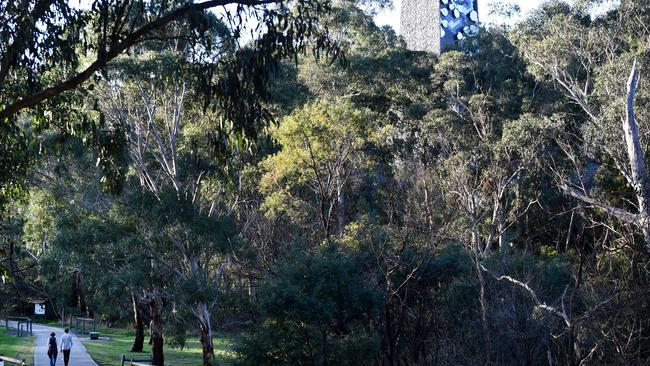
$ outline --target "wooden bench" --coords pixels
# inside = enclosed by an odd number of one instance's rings
[[[122,355],[121,362],[121,366],[149,366],[153,364],[153,361],[151,356],[135,357],[128,357],[124,355]]]
[[[26,364],[24,360],[20,360],[8,357],[2,356],[0,356],[0,362],[1,362],[18,365],[23,366],[27,365]]]

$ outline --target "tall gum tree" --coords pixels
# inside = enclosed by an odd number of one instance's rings
[[[233,231],[224,216],[228,213],[214,207],[224,207],[221,197],[207,194],[205,185],[217,182],[221,167],[209,158],[205,143],[209,138],[194,131],[208,129],[219,121],[213,113],[204,113],[194,100],[194,92],[179,65],[183,63],[178,48],[165,51],[148,52],[136,57],[124,59],[122,67],[114,72],[122,73],[120,82],[103,84],[100,93],[104,96],[101,107],[108,121],[124,129],[127,135],[127,149],[131,170],[144,191],[151,196],[142,200],[148,209],[141,216],[147,223],[140,227],[142,237],[149,238],[145,251],[154,263],[171,276],[173,290],[168,291],[156,285],[139,300],[149,305],[155,363],[162,363],[162,308],[166,299],[189,311],[197,322],[200,331],[204,365],[213,364],[214,352],[212,315],[219,301],[218,289],[224,271],[230,262],[228,246],[233,239]]]
[[[368,163],[364,156],[363,149],[377,137],[372,131],[371,124],[372,114],[363,109],[356,109],[351,103],[344,101],[322,101],[302,107],[284,118],[278,127],[272,130],[271,134],[278,142],[280,150],[260,163],[264,173],[259,186],[266,195],[262,208],[268,216],[286,215],[317,238],[328,239],[333,235],[342,236],[346,222],[345,192]],[[314,218],[318,218],[320,229],[309,228]]]
[[[631,0],[622,2],[617,9],[600,17],[592,18],[580,6],[572,7],[562,2],[550,3],[542,7],[514,29],[511,37],[529,63],[528,70],[542,83],[551,83],[563,94],[568,106],[566,117],[567,132],[558,140],[572,166],[569,170],[554,166],[560,190],[567,196],[594,207],[599,211],[614,218],[634,232],[642,234],[646,252],[650,252],[650,232],[648,224],[648,198],[646,158],[643,148],[647,143],[641,131],[647,128],[648,111],[646,98],[638,83],[640,75],[649,61],[646,45],[636,42],[649,36],[646,24],[650,17],[641,2]],[[632,195],[617,187],[614,197],[605,197],[602,190],[608,177],[624,180]],[[637,201],[633,206],[625,203]]]
[[[74,8],[67,0],[0,1],[0,18],[4,19],[0,27],[0,137],[2,141],[0,197],[8,197],[20,193],[27,165],[36,157],[29,150],[24,131],[18,124],[20,115],[33,116],[33,126],[42,129],[53,127],[77,136],[86,133],[92,135],[102,134],[103,126],[97,119],[91,123],[70,123],[69,110],[84,104],[72,96],[76,93],[83,94],[93,87],[93,82],[105,75],[106,66],[117,57],[153,40],[169,40],[170,29],[179,28],[186,31],[183,40],[191,44],[193,52],[187,55],[194,67],[195,77],[201,80],[197,87],[205,104],[219,109],[225,118],[235,123],[238,130],[250,137],[255,135],[257,124],[269,117],[259,102],[266,94],[267,81],[278,60],[295,57],[309,48],[316,54],[338,55],[338,50],[319,23],[318,16],[329,9],[329,1],[309,0],[286,1],[262,0],[212,0],[200,2],[157,0],[93,0],[88,8]],[[99,163],[107,179],[119,179],[121,172],[111,165],[119,159],[109,153]],[[264,31],[257,34],[253,43],[241,40],[246,33],[247,18],[256,21]],[[116,142],[89,137],[88,144],[99,150],[111,151]],[[208,10],[228,5],[236,6],[234,11],[225,11],[216,16]],[[231,58],[225,56],[235,51],[247,56]]]

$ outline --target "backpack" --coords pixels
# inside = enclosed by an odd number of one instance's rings
[[[48,341],[48,349],[47,354],[49,358],[54,355],[55,357],[58,352],[57,351],[56,338],[54,337],[50,337]]]

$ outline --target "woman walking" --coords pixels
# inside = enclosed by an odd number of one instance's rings
[[[48,340],[48,349],[47,353],[50,361],[50,366],[55,366],[58,352],[57,347],[57,342],[54,331],[53,333],[52,331]]]

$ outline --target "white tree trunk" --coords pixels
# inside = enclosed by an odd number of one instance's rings
[[[607,205],[570,186],[566,183],[561,184],[561,188],[565,194],[576,198],[610,214],[619,220],[637,226],[642,232],[644,236],[646,251],[650,253],[650,191],[648,188],[648,182],[647,167],[645,162],[644,153],[641,147],[640,139],[634,113],[634,101],[639,81],[639,76],[636,61],[632,68],[627,84],[627,92],[626,117],[623,123],[623,128],[627,150],[631,173],[628,178],[630,183],[634,189],[638,204],[638,212],[636,213]]]
[[[212,364],[212,360],[214,357],[214,352],[213,337],[211,323],[211,316],[210,312],[206,303],[200,302],[198,305],[199,325],[200,323],[203,364],[204,366],[208,366]]]
[[[505,212],[503,204],[500,200],[497,203],[498,206],[497,211],[497,224],[498,240],[499,250],[505,249],[507,243],[506,242],[505,231],[506,227]]]
[[[627,94],[626,117],[623,126],[627,148],[627,152],[630,164],[632,183],[634,189],[637,197],[638,207],[640,216],[647,218],[649,213],[648,184],[647,170],[643,152],[640,141],[639,134],[634,112],[634,101],[636,93],[638,87],[639,77],[637,66],[635,61],[630,74],[627,84]],[[645,222],[640,225],[644,236],[646,248],[650,251],[650,228]]]

